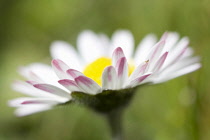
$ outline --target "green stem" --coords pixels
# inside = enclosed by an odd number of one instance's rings
[[[123,136],[122,123],[122,119],[123,111],[121,110],[114,110],[116,111],[109,112],[106,117],[107,119],[107,121],[111,130],[112,138],[112,140],[123,140]]]

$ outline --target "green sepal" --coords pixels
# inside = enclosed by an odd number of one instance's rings
[[[95,95],[91,95],[86,93],[80,92],[72,92],[71,95],[73,99],[73,102],[77,103],[82,104],[89,107],[94,110],[101,113],[106,113],[123,108],[128,105],[137,87],[135,88],[131,88],[119,90],[103,90],[102,92]]]

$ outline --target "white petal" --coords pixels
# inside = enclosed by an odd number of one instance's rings
[[[190,58],[182,59],[182,61],[179,61],[171,66],[166,68],[159,73],[156,74],[154,79],[153,79],[155,82],[155,84],[157,80],[157,84],[159,82],[163,82],[168,80],[166,79],[172,79],[174,77],[174,78],[179,76],[176,76],[177,75],[181,75],[178,73],[182,73],[183,68],[184,69],[188,67],[191,67],[193,65],[198,65],[200,60],[199,57],[192,57]],[[192,71],[194,71],[193,69]],[[180,70],[181,72],[179,72]],[[174,74],[175,76],[173,76]]]
[[[174,73],[172,72],[177,71],[190,65],[197,63],[199,63],[200,59],[199,57],[188,57],[190,58],[186,58],[179,61],[175,63],[174,64],[167,67],[162,70],[161,69],[161,73]]]
[[[16,110],[15,113],[16,115],[20,117],[29,115],[40,112],[48,110],[52,108],[52,106],[48,105],[30,105],[22,107],[21,107]]]
[[[60,79],[64,79],[69,77],[66,72],[69,68],[70,69],[64,62],[58,59],[53,59],[55,60],[52,60],[51,64],[52,62],[52,66],[55,72]]]
[[[81,70],[82,67],[80,66],[84,65],[78,55],[74,48],[74,47],[67,43],[63,41],[56,41],[52,43],[50,51],[51,51],[51,54],[54,59],[59,59],[63,61],[71,68],[72,68],[76,69]]]
[[[44,64],[38,63],[34,63],[32,64],[21,68],[20,72],[23,76],[32,81],[35,81],[39,83],[45,83],[57,86],[60,88],[63,88],[65,91],[65,88],[64,88],[56,82],[59,80],[59,79],[57,75],[55,73],[51,66]],[[35,75],[41,80],[34,79],[34,76],[33,75]],[[33,72],[32,76],[31,78],[31,72],[32,74]]]
[[[174,48],[173,51],[173,53],[175,53],[179,52],[189,45],[189,38],[187,37],[183,37],[177,44]]]
[[[106,90],[107,89],[116,89],[116,86],[117,76],[115,68],[113,66],[109,66],[105,68],[102,75],[102,88]]]
[[[52,96],[52,95],[48,93],[35,88],[31,85],[25,82],[21,81],[15,81],[12,85],[13,90],[16,90],[14,91],[20,92],[26,95],[37,97],[45,97],[52,98],[55,96]]]
[[[22,81],[16,81],[14,82],[13,82],[11,86],[13,90],[17,91],[18,92],[24,93],[24,94],[32,96],[36,96],[36,92],[34,87],[33,87],[27,83]]]
[[[25,97],[21,97],[19,98],[18,98],[11,100],[8,102],[9,106],[14,107],[20,107],[29,105],[34,104],[44,104],[55,105],[59,103],[62,103],[49,98],[39,98]]]
[[[113,34],[112,39],[112,46],[113,46],[112,50],[113,50],[118,47],[121,47],[125,53],[126,58],[130,59],[133,53],[134,45],[134,40],[132,35],[130,31],[124,30],[120,30],[118,31],[117,31]]]
[[[19,98],[13,99],[8,101],[8,105],[12,107],[19,107],[23,106],[22,103],[23,102],[27,100],[35,99],[36,98],[28,97],[21,97]]]
[[[173,48],[176,44],[179,38],[179,37],[178,33],[174,32],[169,32],[167,35],[166,42],[165,43],[165,47],[163,48],[163,52],[170,51],[172,48],[173,50]]]
[[[192,48],[188,47],[184,54],[183,55],[183,59],[185,57],[189,57],[193,55],[194,52]]]
[[[53,78],[56,79],[55,74],[53,75],[48,76],[50,75],[48,74],[47,76],[46,73],[53,73],[54,73],[51,67],[45,64],[39,63],[33,63],[27,66],[21,67],[19,70],[20,74],[26,78],[31,80],[38,81],[36,80],[41,81],[50,81],[48,80]]]
[[[197,63],[192,65],[191,65],[179,70],[179,71],[173,73],[170,79],[181,76],[181,75],[185,75],[186,74],[194,71],[200,68],[201,66],[201,64]]]
[[[146,73],[148,74],[145,74],[131,81],[129,85],[130,87],[134,87],[140,85],[147,77],[151,75],[151,73]]]
[[[106,49],[107,45],[105,40],[106,40],[104,36],[101,36],[97,35],[91,31],[87,30],[83,32],[78,36],[77,44],[78,46],[78,50],[86,63],[90,63],[100,57],[106,56]]]
[[[46,84],[34,84],[36,85],[32,85],[36,88],[42,90],[46,92],[47,92],[51,93],[60,97],[62,97],[67,100],[71,99],[71,98],[70,94],[63,90],[59,88],[52,85]]]
[[[134,58],[135,64],[138,65],[143,62],[146,61],[146,57],[149,53],[149,51],[152,47],[157,41],[157,37],[155,35],[151,34],[150,34],[146,36],[140,43],[137,47],[136,52]]]
[[[20,67],[18,70],[19,73],[24,77],[31,80],[38,82],[42,82],[44,81],[40,78],[42,77],[40,77],[33,72],[32,70],[33,68],[31,70],[30,66],[25,66],[27,67]]]
[[[80,88],[86,93],[95,95],[96,94],[101,92],[101,87],[95,82],[91,79],[87,77],[83,76],[80,76],[76,78],[75,81]]]
[[[172,73],[171,73],[164,77],[158,78],[157,78],[152,82],[156,84],[157,83],[161,83],[175,78],[181,76],[192,72],[195,71],[201,67],[201,64],[199,63],[195,63],[197,64],[193,64],[189,66],[183,68],[177,71],[175,71]]]

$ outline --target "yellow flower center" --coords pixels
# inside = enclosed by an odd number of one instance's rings
[[[84,75],[90,78],[100,85],[101,87],[102,83],[102,79],[101,79],[104,68],[111,65],[112,64],[112,60],[110,58],[104,57],[100,57],[102,58],[99,58],[91,63],[85,67],[84,72],[83,70]],[[129,75],[134,71],[135,67],[133,63],[129,63]]]

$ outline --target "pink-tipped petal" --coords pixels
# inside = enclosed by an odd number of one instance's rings
[[[128,79],[128,66],[127,61],[125,57],[122,57],[122,58],[118,60],[115,68],[117,73],[118,80],[117,81],[117,87],[115,88],[119,89],[124,87],[127,79]]]
[[[181,50],[181,51],[175,58],[171,63],[172,64],[176,63],[178,61],[183,58],[183,56],[187,50],[189,48],[187,47],[186,47]]]
[[[62,79],[64,80],[59,80],[58,82],[69,90],[73,92],[74,91],[82,91],[78,86],[75,81],[67,79]]]
[[[123,57],[125,57],[124,53],[121,47],[119,47],[115,49],[112,56],[112,65],[115,67],[117,65],[117,61]]]
[[[65,103],[66,99],[67,98],[59,97],[57,96],[48,92],[46,92],[42,90],[35,88],[32,83],[30,84],[26,82],[20,81],[16,81],[12,84],[12,88],[17,91],[23,93],[23,94],[35,97],[45,98],[54,99],[54,100],[63,102],[64,101]]]
[[[38,82],[34,81],[28,81],[30,80],[26,81],[26,83],[31,84],[29,85],[40,84]]]
[[[44,102],[37,100],[30,100],[26,101],[23,101],[21,104],[25,105],[30,104],[42,104]]]
[[[140,75],[144,74],[148,66],[149,62],[150,61],[146,61],[144,62],[137,67],[131,75],[130,74],[129,81],[131,81],[135,79],[135,78],[140,76]]]
[[[162,67],[167,57],[168,53],[169,52],[165,52],[159,59],[156,63],[154,67],[153,72],[155,72],[159,71]]]
[[[40,96],[40,94],[39,94],[41,91],[35,88],[30,84],[27,83],[23,81],[16,81],[14,82],[13,82],[12,86],[11,84],[12,89],[18,92],[20,92],[26,95],[31,96]]]
[[[170,62],[175,61],[178,56],[183,53],[184,50],[184,53],[186,48],[187,50],[189,43],[189,39],[186,37],[182,38],[179,42],[176,42],[178,43],[174,46],[173,47],[170,51],[171,52],[170,55],[169,60],[171,60],[167,63],[172,63]]]
[[[45,99],[35,99],[31,100],[27,100],[22,102],[21,104],[24,105],[37,104],[44,104],[55,105],[59,103],[59,102],[53,100]]]
[[[11,107],[21,107],[22,106],[22,102],[26,101],[27,100],[36,99],[33,97],[22,97],[14,99],[8,101],[8,105]]]
[[[166,60],[166,65],[165,63],[164,67],[168,67],[174,64],[180,60],[184,58],[184,55],[188,48],[187,46],[181,50],[178,54],[170,56],[168,60],[167,62]]]
[[[70,96],[70,94],[63,90],[59,88],[52,85],[46,84],[37,84],[33,85],[34,87],[41,90],[46,92],[51,93],[60,97],[67,98],[68,99],[72,98]]]
[[[162,36],[160,40],[163,41],[167,39],[169,34],[168,32],[165,32]]]
[[[95,82],[91,79],[87,77],[83,76],[78,76],[80,77],[75,78],[75,81],[80,88],[86,93],[91,94],[96,94],[101,92],[101,87]]]
[[[159,59],[163,49],[165,45],[165,40],[162,40],[160,41],[154,45],[150,51],[149,55],[148,55],[146,60],[149,60],[150,62],[150,63],[146,71],[149,72],[151,72],[155,66],[156,63],[158,59]]]
[[[70,69],[69,68],[64,62],[58,59],[54,59],[53,61],[52,59],[52,66],[58,77],[61,79],[67,78],[66,70]]]
[[[161,41],[154,45],[150,51],[150,52],[146,60],[149,60],[152,64],[153,62],[153,61],[157,60],[157,57],[158,59],[162,51],[165,44],[165,40],[161,40]]]
[[[131,81],[129,85],[130,87],[134,87],[140,85],[147,77],[151,75],[151,73],[147,73],[149,74],[145,74]]]
[[[127,61],[125,57],[124,57],[120,59],[117,63],[116,67],[117,75],[120,77],[123,75],[125,70],[126,70],[127,66]]]
[[[67,74],[73,78],[74,79],[80,76],[84,76],[84,74],[74,69],[68,69],[67,72]]]
[[[105,68],[102,75],[102,88],[105,89],[115,89],[116,87],[117,76],[115,68],[113,66],[109,66]]]

